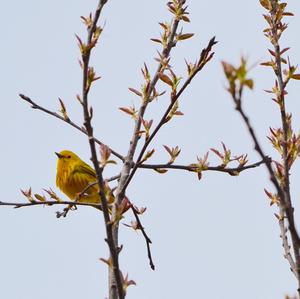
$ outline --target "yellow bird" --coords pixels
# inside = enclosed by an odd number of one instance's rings
[[[98,194],[99,189],[98,184],[93,185],[80,196],[78,195],[90,184],[96,182],[96,175],[95,170],[82,160],[74,153],[68,150],[64,150],[59,153],[55,153],[58,158],[57,165],[56,184],[59,189],[68,196],[71,200],[75,200],[79,202],[100,203],[100,198]]]

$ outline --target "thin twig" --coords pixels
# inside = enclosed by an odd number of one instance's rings
[[[240,167],[225,168],[221,166],[209,166],[200,171],[215,171],[220,172],[227,173],[231,175],[235,175],[239,174],[239,173],[252,168],[255,168],[267,162],[265,161],[267,160],[271,162],[271,158],[267,157],[264,158],[264,159],[255,163],[247,165]],[[138,168],[151,169],[173,169],[184,170],[188,171],[193,172],[197,171],[197,166],[186,165],[168,164],[139,164]]]
[[[155,266],[153,262],[151,251],[150,244],[152,244],[152,242],[148,235],[147,235],[138,215],[138,213],[135,208],[131,203],[130,206],[130,207],[135,217],[137,224],[137,229],[140,229],[144,237],[146,244],[147,248],[147,252],[150,266],[152,270],[155,270]]]
[[[86,130],[82,127],[79,126],[68,118],[65,118],[59,114],[53,111],[47,109],[39,105],[35,102],[29,97],[25,95],[21,94],[18,95],[22,98],[22,99],[30,104],[33,109],[36,109],[44,112],[47,114],[59,119],[64,122],[70,125],[86,135],[88,135],[87,134]],[[112,154],[118,158],[122,161],[124,161],[124,157],[120,154],[114,150],[110,148]],[[94,137],[93,137],[96,143],[100,145],[106,145],[98,139]]]
[[[140,153],[136,163],[131,171],[130,171],[139,138],[139,132],[141,127],[141,123],[152,93],[159,78],[159,74],[163,71],[164,66],[162,62],[167,60],[169,58],[171,50],[176,44],[175,39],[176,34],[180,20],[176,18],[175,19],[172,24],[171,32],[168,41],[163,50],[157,70],[149,85],[146,96],[139,110],[135,126],[130,145],[121,174],[121,176],[116,193],[117,202],[120,202],[125,193],[126,189],[134,175],[143,156],[149,144],[163,124],[164,124],[166,119],[177,100],[182,93],[189,84],[196,74],[205,65],[204,61],[211,59],[213,54],[209,55],[211,48],[215,43],[214,39],[211,40],[207,52],[203,50],[200,58],[198,68],[190,77],[178,93],[172,100],[171,103],[167,109],[160,122],[154,131],[150,136],[149,140],[144,145]],[[118,231],[118,226],[115,226],[114,231],[114,235],[117,239]],[[149,256],[150,245],[144,234],[147,245],[148,255]],[[181,3],[182,7],[186,1],[182,1]]]
[[[98,184],[98,182],[96,181],[94,182],[92,182],[87,185],[77,196],[78,200],[79,199],[92,187]],[[116,175],[114,176],[109,178],[104,180],[104,181],[109,182],[116,180],[118,180],[120,177],[120,175]],[[77,200],[76,201],[77,203]]]
[[[119,180],[120,176],[120,174],[113,176],[109,178],[105,179],[105,181],[110,182],[115,180]]]
[[[141,128],[141,124],[147,107],[148,106],[151,94],[155,87],[159,79],[159,75],[163,68],[163,64],[164,63],[160,62],[151,82],[150,82],[147,94],[139,110],[136,120],[129,148],[121,174],[120,183],[117,190],[117,198],[120,194],[124,194],[125,190],[128,185],[127,181],[129,176],[130,169],[133,161],[133,157],[135,153],[139,138],[139,132]],[[175,41],[175,35],[179,24],[179,20],[175,19],[173,23],[170,36],[168,42],[163,51],[161,61],[165,61],[167,60],[174,45]],[[131,172],[135,170],[136,164]]]
[[[212,47],[217,43],[214,36],[209,42],[206,48],[202,50],[198,64],[196,70],[188,78],[180,89],[177,94],[172,97],[171,102],[165,112],[158,124],[149,137],[146,141],[140,152],[136,162],[134,166],[122,188],[121,192],[125,192],[126,189],[133,177],[137,169],[139,164],[143,157],[146,150],[153,139],[161,128],[166,122],[166,120],[169,114],[176,102],[196,75],[200,72],[208,61],[213,57],[214,53],[211,53]],[[143,114],[139,115],[139,119],[143,119]],[[134,133],[137,134],[140,130],[140,128]]]
[[[148,87],[147,92],[142,104],[139,109],[138,114],[127,154],[125,158],[123,166],[120,174],[120,178],[118,186],[116,192],[116,203],[120,204],[125,193],[126,189],[124,187],[128,179],[131,169],[133,163],[133,159],[137,146],[139,138],[138,132],[140,131],[142,120],[150,100],[151,95],[158,81],[160,73],[164,67],[162,61],[166,61],[169,57],[171,50],[175,44],[175,37],[180,19],[175,19],[172,24],[171,32],[168,41],[163,50],[161,60],[153,77]],[[117,222],[113,228],[113,233],[116,246],[118,243],[118,234],[119,226]],[[148,257],[150,250],[150,246],[148,240],[149,238],[143,234],[147,244]],[[116,207],[113,207],[113,216],[117,214]],[[138,215],[134,214],[138,222],[140,222]],[[152,259],[151,257],[150,264],[151,264]]]
[[[97,208],[101,207],[101,204],[84,202],[77,202],[75,203],[71,201],[46,201],[44,202],[40,201],[28,202],[24,203],[10,202],[6,202],[0,201],[0,206],[11,206],[15,208],[29,207],[32,206],[43,206],[62,205],[70,205],[75,206],[73,205],[89,206]]]

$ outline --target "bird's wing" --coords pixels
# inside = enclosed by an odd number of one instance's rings
[[[96,178],[96,174],[94,169],[87,164],[86,163],[83,163],[79,164],[74,167],[73,174],[77,174],[76,173],[83,175],[88,175],[94,178]]]

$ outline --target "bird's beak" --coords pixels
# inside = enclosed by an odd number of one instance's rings
[[[55,153],[59,159],[63,157],[64,156],[56,152]]]

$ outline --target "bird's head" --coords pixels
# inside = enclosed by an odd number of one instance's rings
[[[60,152],[59,153],[55,152],[58,158],[58,163],[68,164],[73,163],[77,161],[80,161],[80,159],[76,154],[71,151],[67,150],[64,150]]]

